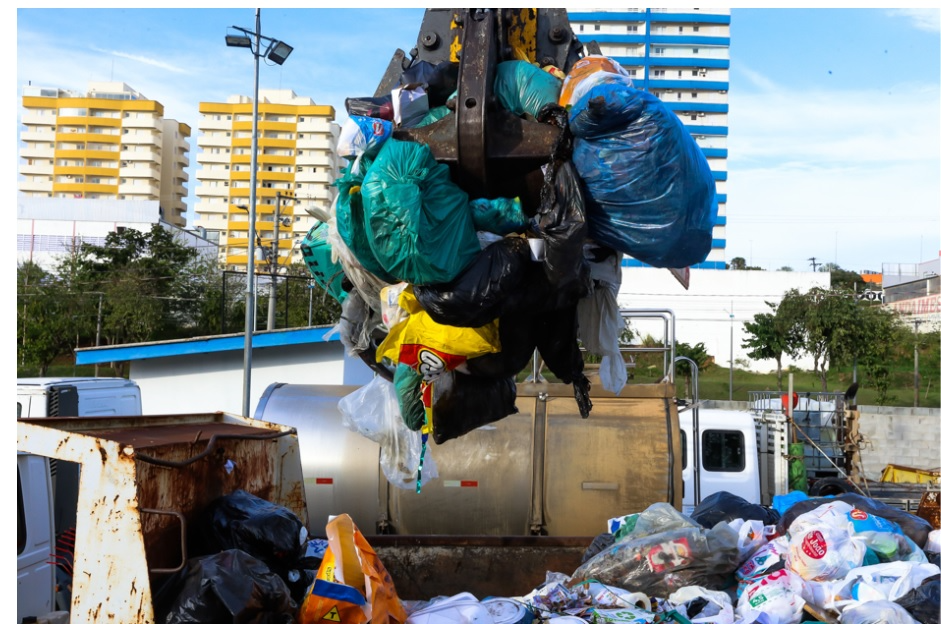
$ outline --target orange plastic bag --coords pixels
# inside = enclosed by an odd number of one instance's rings
[[[304,600],[299,613],[299,624],[361,624],[370,621],[374,624],[404,624],[407,616],[395,590],[391,577],[366,539],[358,530],[348,514],[343,514],[333,518],[326,526],[328,545],[315,581]]]

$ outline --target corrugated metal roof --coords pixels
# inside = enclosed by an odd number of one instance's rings
[[[129,344],[113,346],[84,348],[76,350],[76,365],[100,364],[117,361],[126,361],[209,353],[240,350],[245,348],[244,333],[233,334],[168,341]],[[335,332],[327,336],[334,326],[313,327],[270,331],[253,334],[252,341],[252,349],[339,341],[339,335]]]

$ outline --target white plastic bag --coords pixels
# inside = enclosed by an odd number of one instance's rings
[[[801,620],[805,601],[802,596],[803,582],[800,576],[786,569],[782,569],[758,579],[744,588],[736,607],[736,616],[747,621],[757,621],[755,611],[772,616],[771,620],[784,624],[798,624]]]
[[[372,381],[341,399],[338,404],[344,427],[358,433],[380,445],[380,465],[388,481],[397,487],[410,490],[416,486],[422,448],[421,433],[407,429],[401,415],[393,383],[376,376]],[[430,455],[430,451],[426,448],[421,478],[424,483],[438,476],[436,467]]]
[[[423,87],[417,84],[410,84],[395,88],[391,91],[394,119],[396,127],[405,128],[410,128],[422,121],[429,111],[428,97]]]
[[[710,590],[697,586],[686,586],[669,595],[668,602],[675,606],[681,615],[688,618],[686,603],[703,598],[707,603],[695,617],[689,619],[692,624],[733,624],[735,620],[734,608],[728,595],[724,592]]]
[[[786,536],[781,536],[770,541],[758,548],[750,558],[737,569],[735,574],[739,584],[737,593],[740,597],[745,587],[754,582],[759,578],[785,566],[788,549],[788,540]]]
[[[768,542],[768,535],[776,530],[771,526],[766,527],[761,520],[747,520],[740,518],[735,518],[728,522],[729,526],[734,530],[738,532],[738,546],[741,562],[748,560],[756,551]]]
[[[883,600],[863,602],[846,607],[840,617],[840,624],[919,624],[904,608],[894,602]]]
[[[824,581],[844,578],[852,569],[862,565],[866,552],[866,547],[861,540],[855,539],[849,531],[822,523],[815,526],[810,525],[804,530],[791,536],[787,557],[788,567],[804,579],[810,581]]]

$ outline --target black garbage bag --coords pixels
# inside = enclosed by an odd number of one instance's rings
[[[565,308],[548,311],[540,315],[541,323],[541,330],[537,335],[537,348],[547,367],[561,382],[573,385],[574,393],[582,418],[588,418],[592,405],[589,397],[590,383],[584,373],[584,361],[578,342],[578,327],[577,304]]]
[[[393,122],[394,112],[391,94],[387,94],[379,97],[359,97],[347,98],[345,101],[345,107],[349,116],[361,116],[385,119]]]
[[[923,624],[939,624],[941,613],[941,574],[926,578],[920,585],[894,601],[908,611],[912,617]]]
[[[459,437],[479,427],[501,419],[519,411],[515,406],[516,394],[516,386],[513,378],[495,378],[477,377],[450,370],[438,377],[433,383],[432,398],[432,437],[437,444]]]
[[[784,534],[797,517],[816,508],[821,505],[835,501],[842,501],[868,513],[898,524],[904,534],[914,542],[919,548],[923,548],[933,527],[927,520],[915,515],[890,506],[880,501],[855,493],[846,493],[831,497],[816,497],[797,502],[788,509],[777,523],[778,534]]]
[[[537,315],[530,309],[523,308],[522,311],[506,314],[500,317],[498,325],[501,347],[501,352],[487,354],[466,360],[467,371],[474,376],[493,377],[515,377],[527,364],[533,356],[541,326]],[[542,275],[541,269],[536,275]]]
[[[583,250],[588,228],[582,182],[572,162],[572,136],[568,129],[567,115],[563,109],[556,105],[547,105],[540,114],[539,120],[561,127],[562,131],[553,147],[551,158],[545,169],[545,180],[540,192],[540,205],[532,224],[533,231],[545,241],[545,253],[544,268],[552,290],[553,300],[550,304],[551,308],[572,305],[589,293],[591,280],[590,268],[584,256]]]
[[[307,540],[307,529],[299,518],[286,507],[269,502],[244,490],[238,490],[213,501],[206,510],[204,532],[211,551],[239,549],[262,561],[278,574],[283,574],[304,554]]]
[[[399,86],[411,84],[422,84],[428,96],[429,107],[436,107],[445,105],[447,101],[457,88],[457,80],[459,67],[458,63],[443,61],[436,64],[421,60],[413,63],[402,74],[399,79]]]
[[[593,557],[614,544],[615,538],[612,533],[603,533],[596,536],[583,554],[581,561],[582,564],[593,558]]]
[[[156,620],[164,624],[189,624],[196,622],[203,624],[290,624],[294,622],[297,606],[285,581],[261,561],[238,549],[229,549],[215,554],[189,560],[183,570],[169,579],[154,596]]]
[[[542,270],[538,263],[531,261],[530,248],[525,239],[518,237],[508,237],[491,244],[480,253],[470,266],[451,282],[440,284],[416,285],[412,288],[420,304],[436,322],[457,327],[480,327],[496,319],[542,302],[549,292],[548,283],[539,279],[546,288],[533,288],[533,277]]]
[[[721,521],[729,522],[738,518],[745,520],[759,520],[765,525],[776,525],[780,517],[780,513],[773,509],[749,502],[741,497],[726,491],[719,491],[703,499],[691,514],[691,518],[706,528],[711,528]]]

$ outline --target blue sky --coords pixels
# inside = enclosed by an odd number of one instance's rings
[[[731,21],[727,260],[737,256],[766,269],[810,270],[809,257],[855,270],[880,270],[883,263],[911,263],[936,257],[941,247],[941,14],[938,9],[733,9]],[[195,185],[199,101],[223,101],[233,94],[251,95],[253,60],[248,50],[227,48],[223,40],[229,25],[254,29],[254,8],[196,9],[17,9],[17,111],[22,87],[27,84],[85,90],[89,81],[122,81],[165,106],[165,115],[191,125],[190,206]],[[424,9],[316,9],[262,8],[262,34],[291,43],[295,51],[283,66],[261,65],[259,87],[290,89],[336,108],[339,122],[345,120],[344,98],[372,95],[396,47],[408,51],[416,41]]]

